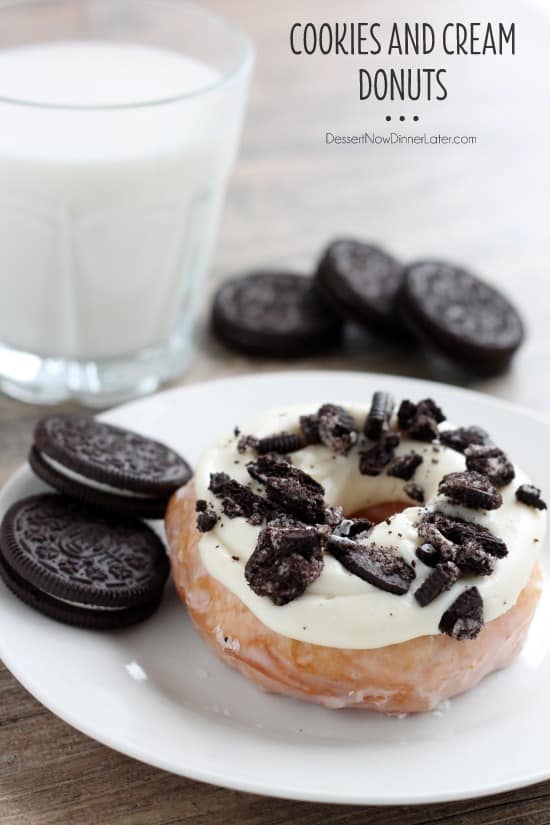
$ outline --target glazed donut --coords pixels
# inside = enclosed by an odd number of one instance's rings
[[[173,579],[196,627],[221,658],[268,691],[317,702],[331,708],[361,707],[389,713],[423,712],[474,686],[487,674],[508,664],[520,650],[542,590],[538,553],[545,531],[545,506],[538,491],[478,427],[452,428],[434,402],[402,402],[397,416],[391,414],[391,402],[385,397],[386,412],[380,416],[382,394],[376,394],[373,405],[309,405],[268,412],[243,432],[227,436],[204,453],[194,479],[173,496],[165,517]]]

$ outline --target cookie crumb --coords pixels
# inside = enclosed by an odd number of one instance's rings
[[[211,531],[218,521],[218,516],[210,502],[200,499],[196,501],[195,508],[197,515],[196,524],[199,531],[203,533]]]
[[[502,504],[502,497],[500,493],[487,477],[475,471],[465,471],[463,472],[455,472],[445,475],[439,484],[439,492],[447,496],[451,502],[470,508],[481,508],[487,510],[493,510],[499,508]]]
[[[547,503],[541,498],[541,490],[534,485],[530,484],[522,484],[516,491],[515,495],[517,500],[527,505],[540,510],[547,510]]]
[[[333,404],[323,404],[318,411],[318,429],[321,442],[339,455],[346,455],[357,441],[359,435],[358,428],[354,419],[343,407]]]
[[[460,595],[442,615],[439,626],[441,632],[459,641],[475,639],[484,627],[483,608],[483,602],[478,588],[474,586],[467,589]]]

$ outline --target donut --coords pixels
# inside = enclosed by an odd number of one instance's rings
[[[509,664],[520,651],[540,596],[543,583],[537,557],[545,535],[546,507],[539,490],[480,427],[453,427],[433,400],[403,401],[397,410],[388,393],[378,392],[369,404],[307,404],[267,412],[249,426],[223,437],[203,454],[194,478],[173,495],[167,510],[165,524],[174,583],[196,628],[221,659],[265,690],[336,708],[357,707],[393,714],[427,711],[476,685],[484,676]]]

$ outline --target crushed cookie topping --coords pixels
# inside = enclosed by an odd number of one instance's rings
[[[487,477],[491,483],[497,487],[501,487],[510,483],[515,478],[515,470],[513,465],[509,460],[505,453],[498,447],[489,445],[470,445],[465,449],[466,465],[468,470],[477,472]]]
[[[423,459],[421,455],[414,452],[409,453],[392,458],[387,469],[387,475],[399,478],[406,481],[410,481],[413,477],[418,467],[423,463]]]
[[[483,602],[478,588],[474,586],[467,589],[462,593],[458,597],[444,613],[439,624],[439,631],[459,641],[475,639],[484,627],[484,617]]]
[[[467,448],[472,445],[477,445],[486,446],[491,444],[491,440],[487,432],[481,428],[476,426],[471,426],[467,427],[462,427],[452,430],[446,430],[440,431],[439,437],[442,444],[460,453],[464,453]]]
[[[463,472],[455,472],[445,475],[439,484],[439,492],[448,497],[451,502],[473,509],[480,508],[486,510],[493,510],[499,508],[502,504],[502,497],[500,493],[487,477],[475,471],[465,471]]]
[[[400,429],[406,432],[407,436],[412,439],[424,442],[431,442],[439,437],[439,431],[438,424],[445,420],[445,416],[440,407],[431,399],[424,399],[416,404],[408,400],[404,400],[400,405],[397,416]]]
[[[473,509],[494,510],[502,505],[501,489],[515,478],[515,469],[505,453],[493,443],[485,429],[475,426],[439,430],[446,416],[432,398],[419,401],[402,400],[394,419],[395,401],[389,393],[375,392],[361,433],[354,417],[342,406],[324,403],[315,414],[299,416],[297,431],[280,431],[260,438],[235,431],[239,453],[255,453],[254,459],[245,463],[251,482],[244,485],[223,472],[211,474],[209,489],[221,502],[221,512],[229,518],[244,517],[250,524],[261,527],[255,548],[245,567],[245,578],[253,591],[282,606],[299,597],[322,573],[325,553],[330,553],[347,571],[379,589],[395,595],[406,595],[417,575],[414,560],[411,565],[392,547],[383,547],[369,540],[374,525],[366,518],[346,518],[342,506],[326,506],[324,485],[292,463],[292,455],[310,445],[320,445],[332,451],[334,458],[347,455],[357,446],[360,474],[371,476],[386,475],[404,481],[403,491],[411,501],[424,504],[425,490],[413,480],[427,447],[396,456],[401,436],[425,443],[435,442],[464,455],[466,470],[446,474],[440,481],[438,491],[452,503]],[[418,606],[425,607],[458,584],[464,576],[491,576],[498,562],[509,553],[504,541],[481,525],[437,511],[424,511],[416,527],[423,542],[416,550],[416,556],[430,571],[413,593]],[[475,639],[484,626],[483,601],[477,586],[464,589],[441,616],[438,630],[457,640]],[[198,530],[204,533],[214,529],[220,517],[211,503],[199,498],[196,504]],[[526,483],[515,490],[517,500],[535,509],[547,509],[539,488]]]
[[[401,557],[391,550],[373,544],[365,545],[351,539],[332,535],[328,542],[328,551],[350,572],[380,589],[398,595],[403,595],[408,592],[411,583],[416,575],[414,569]]]
[[[213,529],[218,521],[218,516],[213,507],[212,504],[204,500],[200,499],[196,501],[195,509],[197,514],[196,524],[199,531],[205,533]]]
[[[275,605],[282,606],[302,595],[308,586],[320,576],[324,565],[323,552],[328,542],[328,532],[284,518],[275,520],[263,528],[258,538],[256,548],[245,565],[245,577],[252,590],[258,595],[269,597]]]
[[[395,450],[399,444],[400,438],[399,434],[395,433],[384,433],[377,443],[368,449],[360,452],[359,461],[359,470],[362,475],[375,476],[380,475],[386,466],[390,463],[394,456]]]
[[[359,434],[358,428],[354,419],[343,407],[332,404],[325,404],[318,410],[318,420],[319,436],[322,443],[339,455],[346,455],[358,440]]]
[[[379,391],[374,393],[371,404],[370,410],[365,421],[364,432],[365,436],[370,440],[377,441],[389,430],[391,418],[395,404],[394,399],[389,393]]]
[[[527,505],[535,508],[539,510],[547,510],[547,505],[541,496],[541,490],[532,484],[522,484],[516,491],[515,495],[517,500]]]

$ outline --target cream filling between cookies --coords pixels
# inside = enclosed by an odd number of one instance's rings
[[[358,467],[358,448],[354,447],[347,456],[336,455],[324,445],[311,445],[291,455],[293,464],[311,475],[325,487],[325,500],[328,506],[340,504],[348,515],[370,505],[392,501],[403,501],[406,509],[374,527],[365,543],[392,548],[408,562],[415,563],[416,578],[407,594],[399,596],[378,589],[349,572],[327,552],[321,576],[299,597],[285,606],[275,606],[269,598],[257,596],[245,581],[244,568],[255,547],[261,528],[250,525],[244,518],[231,519],[222,514],[215,528],[202,536],[199,546],[202,561],[207,571],[240,599],[264,625],[283,636],[320,645],[351,649],[372,649],[439,632],[438,625],[443,613],[464,589],[475,584],[483,598],[485,622],[491,621],[511,609],[532,574],[545,533],[546,513],[516,501],[515,490],[530,479],[516,466],[516,478],[501,490],[503,502],[498,510],[487,511],[454,505],[437,492],[438,483],[445,474],[466,469],[463,454],[439,444],[428,444],[403,438],[395,455],[414,451],[424,457],[412,480],[424,489],[426,505],[417,507],[404,493],[405,481],[382,474],[374,477],[360,475]],[[449,590],[422,609],[414,598],[414,592],[432,571],[415,556],[415,549],[425,541],[418,536],[416,525],[427,508],[483,525],[507,543],[508,555],[498,561],[491,576],[464,576]],[[195,479],[197,498],[209,501],[220,514],[220,502],[208,489],[210,473],[224,472],[243,484],[251,483],[245,464],[256,456],[250,449],[244,454],[237,451],[238,437],[232,436],[223,439],[204,454],[197,468]],[[260,437],[281,431],[297,432],[299,416],[314,413],[320,404],[311,404],[267,412],[242,431]],[[368,411],[364,405],[342,404],[355,418],[361,431]],[[260,493],[262,486],[254,482],[251,488]],[[441,429],[453,427],[445,421]]]
[[[119,612],[128,608],[123,607],[101,606],[82,603],[61,598],[57,596],[51,596],[51,594],[47,594],[52,598],[61,603],[69,605],[73,607],[82,608],[91,611],[98,611]]]
[[[53,469],[64,477],[89,488],[98,491],[129,498],[146,499],[150,499],[151,495],[132,491],[102,483],[80,474],[60,463],[43,452],[40,452],[40,457]]]

